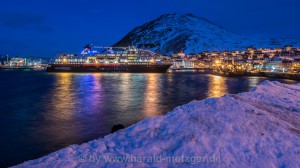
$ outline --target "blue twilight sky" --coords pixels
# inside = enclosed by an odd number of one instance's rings
[[[101,0],[0,0],[0,54],[6,54],[24,56],[53,56],[58,53],[65,52],[77,53],[81,50],[84,44],[91,42],[106,46],[112,45],[120,39],[135,27],[158,17],[162,14],[169,13],[191,13],[195,15],[204,17],[219,25],[236,33],[249,37],[269,38],[270,37],[285,37],[300,38],[300,13],[299,9],[300,5],[300,0],[111,0],[107,1]]]

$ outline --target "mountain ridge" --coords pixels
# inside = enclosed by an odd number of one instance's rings
[[[170,14],[164,14],[155,19],[136,27],[115,44],[113,46],[129,46],[133,45],[140,48],[145,48],[164,55],[168,55],[182,51],[186,53],[198,53],[202,51],[213,51],[236,50],[244,49],[248,46],[265,47],[283,47],[280,45],[286,45],[290,44],[299,45],[299,40],[292,40],[294,42],[289,42],[290,40],[280,40],[277,43],[271,44],[271,40],[260,40],[250,39],[234,33],[218,25],[203,17],[197,16],[190,13],[186,14],[179,14],[174,13]]]

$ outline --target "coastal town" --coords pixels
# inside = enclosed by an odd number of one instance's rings
[[[300,79],[299,75],[300,71],[300,48],[296,48],[288,45],[281,48],[257,48],[249,46],[245,50],[223,51],[220,52],[216,51],[208,52],[210,51],[204,51],[197,54],[186,54],[183,52],[176,53],[169,56],[160,56],[159,59],[164,61],[174,63],[169,70],[188,70],[186,69],[195,70],[199,69],[208,70],[212,70],[213,73],[217,75],[233,77],[240,76],[263,76],[284,78],[291,79]],[[10,58],[7,54],[1,57],[1,68],[4,69],[23,69],[21,68],[40,69],[45,68],[52,61],[50,58],[22,57],[14,57]],[[64,54],[64,57],[73,57],[77,54],[72,54],[68,55]],[[116,62],[117,57],[113,62]]]
[[[227,64],[234,62],[248,69],[246,71],[257,70],[265,70],[287,72],[292,72],[295,70],[300,68],[300,48],[295,48],[291,46],[285,46],[282,48],[262,48],[248,47],[244,50],[224,51],[220,52],[214,51],[212,52],[204,51],[197,54],[187,54],[183,53],[183,52],[171,55],[171,59],[174,60],[174,68],[181,69],[196,68],[194,69],[209,68],[221,67],[230,66]]]
[[[226,51],[220,52],[215,51],[213,52],[202,52],[198,54],[191,54],[187,55],[183,53],[173,54],[171,57],[174,62],[173,69],[212,69],[214,74],[225,76],[233,77],[244,76],[263,76],[280,78],[293,79],[300,80],[299,72],[300,74],[300,48],[296,48],[291,46],[285,46],[281,48],[262,48],[248,47],[244,50],[235,50],[231,52]]]

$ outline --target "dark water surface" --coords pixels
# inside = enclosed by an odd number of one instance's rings
[[[101,137],[109,133],[113,125],[121,123],[127,127],[147,117],[162,115],[170,111],[175,107],[189,102],[195,99],[199,100],[211,97],[216,97],[231,93],[238,93],[248,91],[260,83],[265,80],[276,80],[286,83],[296,83],[296,81],[253,77],[237,78],[226,78],[198,72],[181,72],[161,74],[146,74],[112,73],[77,74],[73,73],[48,73],[37,71],[0,71],[0,167],[7,166],[11,166],[29,160],[37,158],[72,144],[78,144]]]

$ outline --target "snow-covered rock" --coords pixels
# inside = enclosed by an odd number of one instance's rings
[[[276,82],[265,81],[250,92],[233,95],[228,95],[218,98],[211,98],[200,101],[193,101],[185,105],[176,108],[171,112],[164,116],[148,118],[126,129],[118,131],[103,138],[79,145],[73,145],[36,160],[32,160],[16,166],[17,167],[138,167],[295,167],[300,166],[300,85],[289,85]]]
[[[299,40],[287,39],[281,39],[259,40],[249,39],[231,32],[213,23],[202,17],[195,16],[191,14],[164,14],[158,18],[135,28],[122,39],[113,46],[128,46],[135,45],[136,47],[149,49],[155,52],[166,55],[177,53],[182,51],[188,54],[192,53],[196,54],[203,51],[245,50],[247,46],[252,46],[260,48],[263,47],[282,47],[286,45],[300,46]]]

